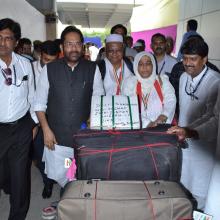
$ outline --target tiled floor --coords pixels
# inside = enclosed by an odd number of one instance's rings
[[[32,185],[31,200],[30,207],[26,220],[41,220],[41,210],[45,207],[47,207],[50,203],[59,199],[59,194],[60,188],[58,184],[54,185],[53,193],[51,198],[49,199],[43,199],[41,195],[43,187],[42,179],[38,170],[32,165]],[[8,196],[1,192],[0,203],[0,220],[7,220],[9,211],[9,200]]]

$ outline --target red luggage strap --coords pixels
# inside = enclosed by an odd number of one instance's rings
[[[85,137],[83,136],[89,137],[96,136],[96,135],[100,136],[100,134],[105,135],[111,134],[112,135],[132,134],[139,134],[137,133],[142,134],[140,133],[144,134],[146,133],[151,134],[164,135],[169,136],[173,136],[173,134],[169,134],[165,131],[156,131],[140,130],[136,130],[138,131],[132,130],[133,131],[129,130],[126,131],[125,129],[123,132],[119,130],[115,130],[113,129],[111,130],[107,130],[103,131],[96,132],[96,131],[88,133],[83,133],[74,135],[74,138],[81,137]]]
[[[172,144],[164,142],[160,142],[162,143],[157,143],[144,145],[136,146],[130,146],[118,149],[113,148],[104,150],[92,149],[88,149],[88,148],[84,146],[79,148],[81,152],[80,154],[79,152],[79,156],[83,156],[99,154],[108,153],[114,153],[127,151],[132,150],[142,149],[146,148],[163,147],[172,146]]]
[[[114,148],[116,140],[115,141],[112,145],[111,149],[104,150],[88,149],[85,147],[80,148],[81,152],[80,154],[79,152],[79,156],[86,156],[100,154],[108,153],[109,155],[109,159],[107,169],[107,179],[111,178],[110,177],[112,164],[112,157],[113,153],[123,152],[131,150],[135,150],[148,148],[150,152],[154,169],[156,178],[159,179],[160,179],[156,160],[153,152],[151,148],[154,147],[161,147],[173,146],[169,143],[158,143],[145,145],[139,146],[129,146],[124,148],[116,149]]]
[[[98,185],[98,181],[96,181],[95,193],[94,204],[94,220],[98,219],[97,218],[97,210],[96,212],[97,208],[97,202],[96,204],[97,199],[97,195]]]
[[[146,190],[147,195],[149,199],[149,203],[147,203],[150,207],[152,215],[152,219],[155,220],[156,220],[156,218],[153,202],[152,198],[146,183],[147,182],[143,181],[144,186]],[[94,203],[94,220],[97,220],[97,199],[98,185],[98,181],[94,181],[96,182],[95,190]],[[193,220],[193,218],[189,217],[190,218],[185,217],[187,218],[182,217],[184,218],[180,218],[177,220]]]
[[[145,187],[147,194],[149,198],[149,201],[151,202],[148,203],[150,206],[153,220],[156,220],[156,218],[153,204],[150,192],[149,191],[146,183],[143,181],[143,183]]]

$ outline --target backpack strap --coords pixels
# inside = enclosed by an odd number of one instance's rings
[[[128,68],[133,74],[134,75],[135,75],[134,72],[133,68],[133,64],[129,58],[127,57],[123,57],[123,59],[125,63]]]
[[[106,68],[105,61],[103,60],[101,60],[97,62],[97,64],[99,68],[101,74],[102,80],[104,80],[106,72]]]
[[[101,74],[102,80],[104,80],[106,72],[106,67],[105,60],[101,60],[97,62],[97,64],[99,68]],[[133,63],[126,57],[123,58],[123,59],[126,65],[131,72],[135,75],[134,72],[133,67]]]

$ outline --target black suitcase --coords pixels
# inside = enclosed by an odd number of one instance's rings
[[[82,180],[94,179],[111,180],[160,180],[179,181],[180,177],[181,163],[181,149],[178,145],[177,136],[168,134],[165,131],[171,126],[163,125],[155,128],[139,130],[119,131],[104,131],[84,130],[75,135],[75,147],[77,154],[77,179]]]

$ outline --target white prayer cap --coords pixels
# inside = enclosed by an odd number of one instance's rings
[[[110,35],[106,37],[106,43],[114,42],[118,42],[123,43],[123,39],[122,35],[116,34],[110,34]]]
[[[141,42],[136,42],[133,47],[139,47],[143,46]]]

